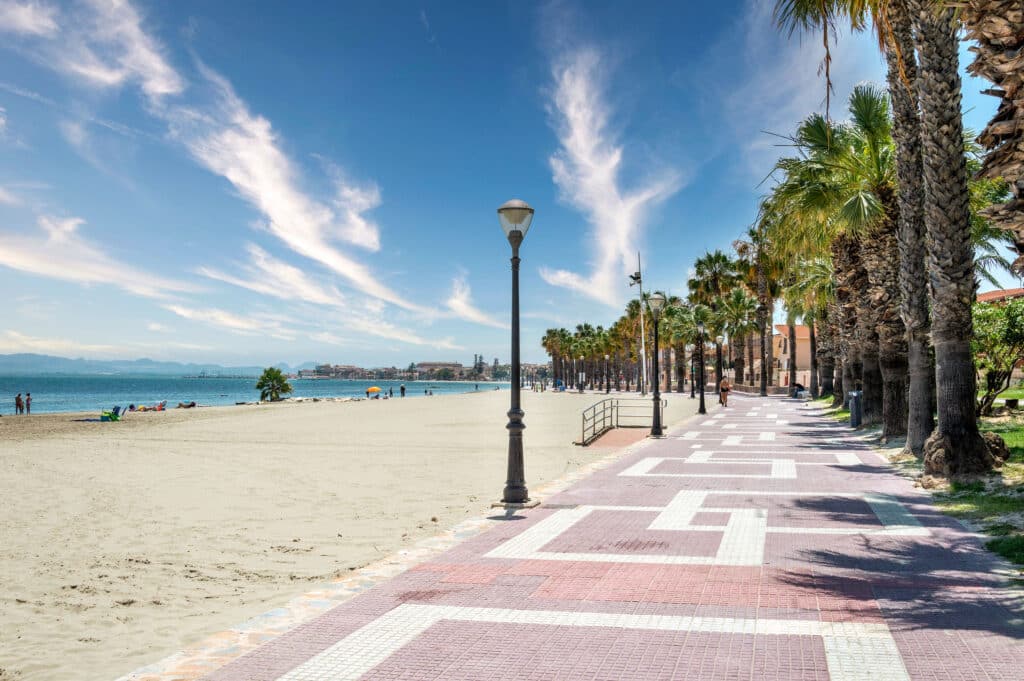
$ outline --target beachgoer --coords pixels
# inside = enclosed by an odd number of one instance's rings
[[[21,393],[18,393],[15,399],[16,416],[23,413],[24,405]]]
[[[403,383],[400,387],[400,397],[404,397],[406,392],[406,388],[404,384]]]
[[[475,391],[479,391],[479,385],[477,384],[475,384]]]
[[[724,377],[720,386],[720,401],[723,407],[728,407],[728,396],[731,390],[731,383],[727,377]]]
[[[393,387],[389,387],[388,391],[388,395],[389,397],[393,397]]]
[[[368,390],[366,390],[365,395],[366,393],[366,398],[369,399],[370,397],[370,391]]]
[[[426,388],[424,391],[425,396],[426,395],[428,395],[428,391]]]
[[[31,411],[31,406],[32,400],[31,393],[26,393],[25,406],[25,413],[30,415]]]

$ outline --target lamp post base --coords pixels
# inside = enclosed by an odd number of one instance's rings
[[[513,510],[529,509],[537,507],[542,503],[538,500],[532,500],[528,499],[524,502],[508,502],[502,501],[492,502],[491,508],[503,508]]]

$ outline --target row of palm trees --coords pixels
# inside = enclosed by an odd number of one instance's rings
[[[824,35],[827,90],[831,39],[843,23],[856,31],[872,26],[887,63],[887,93],[865,85],[855,89],[849,101],[850,121],[835,125],[827,114],[808,117],[792,137],[795,153],[777,164],[778,183],[763,203],[759,220],[769,249],[782,258],[832,259],[836,295],[817,311],[829,339],[835,382],[864,388],[865,421],[882,422],[885,437],[907,436],[907,448],[924,458],[926,470],[946,474],[969,473],[990,469],[994,455],[978,428],[974,408],[976,385],[970,346],[972,331],[971,308],[977,287],[975,253],[981,216],[973,210],[969,163],[965,149],[958,56],[960,21],[986,23],[1006,5],[968,1],[973,10],[959,13],[954,3],[931,0],[776,0],[776,24],[790,31],[813,31]],[[1000,186],[998,201],[1009,199],[1006,185]]]
[[[811,331],[811,391],[843,398],[851,388],[863,390],[864,422],[881,424],[885,438],[907,437],[907,449],[924,459],[926,471],[945,474],[975,473],[992,467],[995,453],[979,431],[975,414],[976,379],[970,345],[972,330],[971,310],[980,277],[991,277],[991,268],[1008,266],[999,248],[1013,239],[987,222],[985,214],[1010,225],[1019,224],[1020,203],[1009,192],[1024,187],[1018,165],[999,163],[1009,183],[993,178],[992,165],[967,138],[961,121],[957,33],[963,20],[976,33],[1006,4],[989,0],[965,0],[965,12],[936,0],[776,0],[775,21],[785,30],[821,32],[825,44],[826,113],[810,115],[789,138],[792,151],[776,163],[771,191],[763,198],[755,224],[734,245],[735,257],[716,251],[697,259],[687,301],[670,297],[659,328],[668,356],[675,354],[676,389],[680,389],[700,321],[714,350],[715,383],[720,383],[725,364],[733,364],[738,382],[753,381],[755,345],[760,361],[760,387],[763,395],[772,379],[771,322],[779,299],[785,306],[791,344],[795,347],[795,324],[801,319]],[[640,301],[631,301],[623,316],[607,330],[580,325],[574,333],[554,328],[543,337],[558,378],[575,385],[579,362],[586,376],[599,376],[599,363],[607,353],[614,377],[623,376],[626,389],[640,376]],[[848,119],[840,123],[831,119],[831,43],[843,23],[855,31],[873,27],[888,65],[886,89],[861,84],[848,98]],[[994,149],[993,122],[980,140]],[[994,71],[976,63],[973,68],[983,74]]]

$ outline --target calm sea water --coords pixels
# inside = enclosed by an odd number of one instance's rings
[[[33,398],[32,413],[94,411],[132,404],[149,405],[165,400],[171,408],[178,403],[194,401],[200,405],[230,405],[259,399],[259,391],[255,389],[256,378],[189,378],[139,375],[119,376],[42,375],[38,376],[0,376],[0,414],[8,415],[14,412],[15,394],[30,392]],[[294,391],[289,397],[363,397],[367,388],[376,385],[385,393],[392,387],[397,399],[402,382],[407,386],[407,398],[424,397],[424,390],[431,390],[435,395],[471,392],[478,386],[483,391],[510,388],[508,383],[487,382],[413,381],[318,380],[290,380]]]

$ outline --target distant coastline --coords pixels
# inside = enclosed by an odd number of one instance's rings
[[[259,391],[255,389],[256,377],[195,377],[133,374],[24,374],[8,375],[0,372],[0,415],[6,418],[14,413],[14,395],[30,392],[33,398],[33,414],[56,413],[96,413],[116,406],[143,405],[151,406],[166,401],[167,408],[174,408],[177,404],[194,402],[199,406],[231,406],[259,401]],[[407,398],[421,398],[436,395],[473,392],[477,390],[508,390],[509,383],[494,381],[299,379],[292,379],[293,392],[289,397],[296,399],[310,399],[365,398],[367,389],[373,386],[381,388],[383,397],[393,393],[395,399],[400,399],[400,386],[405,384]]]

